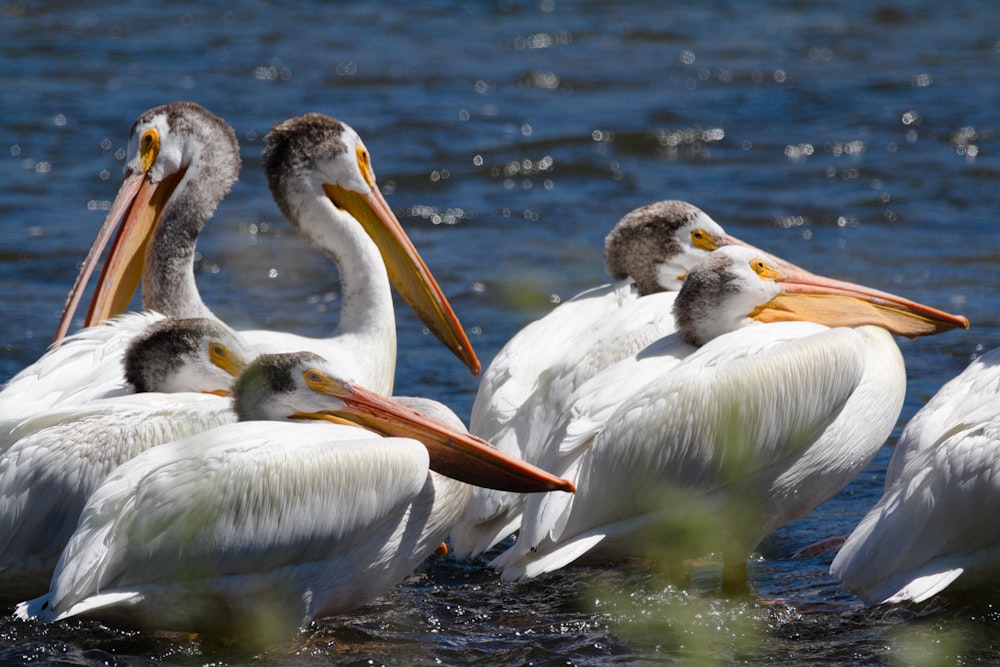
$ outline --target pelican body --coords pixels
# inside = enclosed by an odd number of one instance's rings
[[[45,593],[60,553],[75,528],[86,499],[113,468],[150,448],[237,420],[228,398],[229,388],[245,364],[241,344],[226,327],[211,319],[165,319],[155,322],[140,338],[132,343],[126,355],[124,374],[137,393],[97,400],[78,406],[48,409],[21,422],[9,433],[13,443],[0,453],[0,599],[13,602]]]
[[[692,268],[673,306],[679,330],[581,384],[549,441],[539,465],[575,482],[580,491],[571,498],[529,498],[525,503],[517,542],[491,562],[508,579],[530,578],[572,563],[616,560],[637,555],[670,562],[721,551],[727,566],[723,584],[728,588],[745,585],[746,558],[766,534],[831,497],[861,471],[889,435],[901,409],[905,388],[904,362],[888,330],[912,336],[968,325],[966,320],[898,298],[887,302],[886,295],[777,264],[748,248],[726,247],[714,252]]]
[[[568,483],[506,456],[467,433],[335,377],[329,363],[310,353],[263,355],[248,367],[234,387],[234,404],[241,421],[149,450],[120,466],[92,493],[76,530],[60,558],[49,593],[19,606],[19,615],[49,622],[82,615],[118,625],[199,632],[256,642],[282,638],[316,618],[355,609],[390,589],[438,547],[463,509],[470,490],[465,483],[440,475],[526,492],[574,488]]]
[[[962,373],[944,385],[909,421],[896,445],[887,471],[883,496],[858,524],[841,548],[831,566],[831,574],[840,579],[842,586],[869,603],[920,603],[946,591],[994,594],[1000,577],[1000,530],[994,518],[1000,510],[1000,458],[997,454],[1000,443],[1000,349],[995,349],[974,360]]]
[[[605,240],[605,263],[614,282],[584,291],[520,330],[498,353],[484,372],[471,414],[470,430],[504,451],[534,462],[541,460],[543,446],[559,415],[564,411],[574,390],[589,378],[675,329],[671,309],[684,277],[693,264],[719,246],[746,244],[725,233],[722,227],[700,209],[684,201],[664,200],[632,210],[617,223]],[[450,539],[457,555],[478,555],[517,530],[524,497],[476,487],[468,507]]]

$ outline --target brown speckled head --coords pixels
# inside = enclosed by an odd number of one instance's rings
[[[311,352],[302,352],[260,355],[243,371],[233,388],[234,410],[241,421],[268,419],[286,419],[296,411],[285,406],[285,401],[291,396],[298,386],[295,370],[310,364],[322,364],[326,362],[321,357]]]
[[[233,375],[242,370],[248,356],[236,334],[219,321],[207,318],[165,318],[153,323],[130,343],[123,360],[126,381],[132,385],[137,393],[148,392],[226,392],[233,382]]]
[[[686,342],[697,345],[701,345],[718,333],[712,329],[710,333],[702,332],[708,322],[714,323],[721,313],[720,304],[726,303],[745,289],[745,282],[740,272],[736,271],[736,263],[733,257],[724,253],[710,253],[688,275],[674,303],[673,312],[678,331]],[[730,323],[731,328],[736,328],[736,323]]]
[[[317,163],[333,159],[349,150],[344,136],[349,130],[341,121],[318,113],[308,113],[275,125],[265,139],[263,154],[264,167],[272,195],[285,216],[291,220],[295,217],[290,210],[287,187],[283,179],[302,177],[317,168]]]
[[[662,265],[669,260],[676,258],[691,251],[690,239],[680,237],[702,221],[722,232],[715,223],[697,207],[679,200],[665,200],[637,208],[624,216],[606,238],[605,262],[608,273],[616,280],[632,278],[641,296],[679,287],[679,280],[676,286],[662,284]]]
[[[155,229],[149,244],[142,288],[144,307],[178,317],[204,316],[210,314],[193,288],[193,268],[196,238],[237,179],[241,164],[237,139],[233,129],[223,120],[199,105],[189,102],[177,102],[148,110],[137,119],[132,130],[131,143],[135,144],[149,127],[160,131],[160,153],[151,171],[151,179],[161,179],[171,173],[186,173]],[[182,274],[190,278],[183,283],[176,278]]]

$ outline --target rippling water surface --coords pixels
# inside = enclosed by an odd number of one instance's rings
[[[0,4],[0,307],[0,381],[44,352],[69,286],[119,183],[129,127],[146,108],[184,98],[199,102],[235,126],[245,165],[240,180],[202,235],[199,284],[208,304],[231,325],[285,328],[316,336],[334,328],[339,287],[335,269],[290,231],[271,201],[260,167],[261,140],[273,123],[307,111],[321,111],[352,124],[367,142],[384,192],[459,313],[484,362],[524,324],[586,287],[603,282],[602,238],[624,212],[653,200],[676,197],[696,203],[733,233],[814,270],[888,289],[970,317],[973,329],[915,341],[900,340],[910,377],[901,423],[975,355],[1000,344],[997,312],[1000,194],[1000,39],[995,6],[986,2],[741,2],[442,2],[286,3],[12,2]],[[937,601],[920,608],[867,610],[826,575],[831,555],[791,559],[798,547],[848,531],[880,494],[888,446],[863,474],[831,502],[767,538],[751,568],[755,599],[725,600],[714,593],[718,572],[706,565],[684,589],[662,581],[655,568],[570,569],[527,584],[503,584],[479,563],[433,560],[386,597],[351,615],[317,622],[296,642],[254,655],[177,637],[124,634],[88,622],[46,627],[0,620],[0,661],[51,664],[436,663],[813,663],[819,661],[886,664],[1000,662],[999,611],[987,602]],[[477,382],[402,309],[397,392],[437,397],[468,418]]]

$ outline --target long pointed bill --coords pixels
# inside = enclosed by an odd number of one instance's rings
[[[138,287],[149,241],[163,208],[186,170],[182,170],[155,185],[151,183],[145,173],[134,173],[125,178],[94,243],[68,296],[55,337],[55,343],[64,337],[100,256],[116,227],[118,231],[103,267],[83,326],[92,326],[124,312]]]
[[[457,480],[478,486],[521,493],[542,492],[558,490],[576,492],[573,483],[546,472],[530,464],[501,452],[485,441],[451,427],[399,403],[352,384],[333,379],[321,373],[315,373],[323,379],[308,382],[315,392],[338,398],[342,406],[328,412],[295,415],[300,418],[326,419],[339,423],[352,423],[384,435],[417,439],[423,443],[429,452],[431,468],[437,472]]]
[[[152,192],[148,187],[143,188],[146,176],[142,173],[136,173],[125,178],[98,234],[82,265],[76,280],[68,295],[54,339],[57,344],[66,334],[86,287],[104,249],[123,216],[136,206],[144,208]]]
[[[897,308],[906,311],[914,310],[929,315],[931,319],[937,320],[942,317],[951,324],[943,328],[930,333],[937,333],[959,327],[968,329],[968,320],[961,316],[954,316],[906,299],[890,293],[844,281],[840,281],[815,274],[771,253],[767,252],[728,234],[718,237],[713,237],[714,248],[731,245],[749,248],[768,258],[780,269],[792,283],[812,284],[818,288],[823,288],[850,293],[860,291],[866,300],[882,299],[888,304],[895,304]],[[896,319],[893,315],[889,319]]]
[[[749,316],[761,322],[804,320],[830,326],[856,326],[869,324],[879,326],[893,333],[913,338],[919,336],[936,334],[956,328],[969,328],[969,321],[963,316],[957,316],[890,294],[851,283],[822,277],[803,270],[794,271],[784,269],[784,276],[776,279],[783,292]]]
[[[468,338],[449,303],[377,187],[373,184],[369,194],[362,195],[333,184],[323,183],[324,191],[337,207],[346,210],[358,220],[379,248],[391,281],[395,288],[432,332],[476,375],[481,371],[481,365]]]
[[[139,284],[149,243],[166,203],[186,173],[186,169],[180,169],[154,185],[148,179],[144,180],[143,185],[119,231],[118,235],[107,256],[84,326],[92,326],[125,312]]]

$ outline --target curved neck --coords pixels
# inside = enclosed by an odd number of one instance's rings
[[[294,223],[303,237],[333,261],[339,268],[342,295],[339,322],[333,336],[357,338],[356,349],[366,348],[370,359],[390,359],[393,369],[395,364],[396,339],[395,320],[389,281],[382,257],[377,247],[358,222],[346,212],[335,207],[324,194],[318,193],[304,199],[293,218]]]
[[[157,227],[148,247],[142,281],[142,300],[144,309],[158,311],[166,316],[183,318],[200,317],[216,318],[204,303],[196,284],[194,274],[195,249],[198,233],[209,215],[201,215],[184,205],[186,197],[180,197],[164,215]]]
[[[229,163],[213,154],[204,155],[191,164],[166,205],[147,247],[142,280],[142,293],[143,307],[175,318],[205,317],[217,319],[203,301],[195,282],[194,265],[198,235],[236,178],[236,173],[228,174],[224,167]],[[218,164],[214,169],[206,172],[205,164]]]

